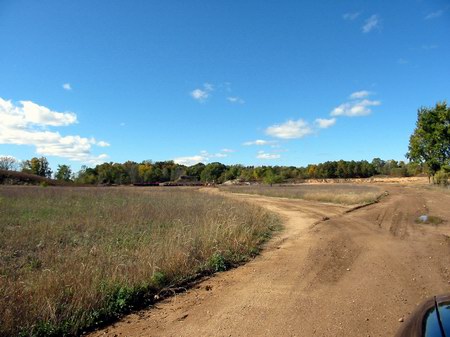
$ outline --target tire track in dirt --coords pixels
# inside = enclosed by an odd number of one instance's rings
[[[421,300],[436,293],[450,292],[450,229],[448,221],[439,226],[417,225],[414,220],[426,210],[446,220],[450,219],[450,195],[426,190],[391,186],[387,197],[375,204],[347,213],[348,207],[298,200],[247,195],[230,195],[229,197],[258,204],[281,215],[285,225],[284,231],[268,243],[263,253],[252,261],[238,268],[211,277],[185,293],[165,300],[146,310],[127,316],[109,328],[95,332],[91,336],[393,336],[400,325],[398,319],[410,313]],[[318,223],[324,216],[331,219]]]

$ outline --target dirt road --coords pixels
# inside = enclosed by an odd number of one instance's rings
[[[285,220],[285,230],[272,240],[261,255],[246,265],[215,276],[201,283],[195,288],[159,303],[154,307],[126,317],[109,328],[95,332],[93,336],[370,336],[393,336],[402,323],[398,320],[408,315],[420,301],[435,294],[450,292],[450,210],[450,194],[411,187],[383,186],[390,194],[379,203],[347,213],[350,208],[313,202],[254,196],[233,195],[229,197],[255,202],[280,214]],[[415,219],[422,214],[434,215],[446,220],[438,226],[415,223]],[[322,222],[323,216],[331,219]]]

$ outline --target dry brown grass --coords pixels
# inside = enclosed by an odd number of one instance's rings
[[[278,219],[261,208],[232,201],[222,197],[209,195],[190,189],[158,188],[152,189],[138,188],[0,187],[0,335],[51,335],[74,334],[85,328],[125,311],[135,304],[151,300],[154,294],[163,288],[177,284],[199,272],[220,270],[257,252],[257,247],[278,223]]]
[[[226,191],[235,193],[256,194],[274,197],[280,197],[293,198],[341,204],[350,205],[364,204],[372,202],[378,198],[383,192],[380,188],[372,186],[349,184],[315,184],[311,185],[305,184],[300,185],[280,185],[275,186],[261,185],[239,186],[221,186],[220,189]]]

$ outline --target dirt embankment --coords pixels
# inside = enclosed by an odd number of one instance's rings
[[[280,214],[285,220],[285,230],[270,242],[263,254],[244,266],[212,277],[185,293],[166,300],[149,309],[130,315],[107,329],[95,332],[93,336],[393,336],[401,324],[398,319],[406,316],[424,299],[432,295],[450,291],[450,194],[416,188],[392,186],[388,187],[389,195],[376,204],[347,213],[348,207],[304,201],[254,196],[231,195],[230,197],[257,203]],[[442,218],[444,222],[437,226],[416,223],[415,219],[424,213]]]

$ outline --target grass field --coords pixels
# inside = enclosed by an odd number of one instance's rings
[[[86,328],[110,319],[136,305],[151,302],[157,292],[177,285],[199,273],[219,271],[240,262],[257,253],[259,246],[279,224],[279,219],[261,208],[236,202],[190,189],[176,188],[118,188],[14,187],[2,186],[0,190],[0,336],[29,335],[40,336],[76,334]]]
[[[256,194],[274,197],[280,197],[293,198],[317,201],[350,205],[357,204],[362,204],[372,202],[378,198],[383,192],[380,188],[372,186],[348,184],[316,184],[312,185],[306,184],[300,185],[279,185],[274,186],[262,185],[238,186],[224,186],[220,187],[221,190],[236,193]]]

